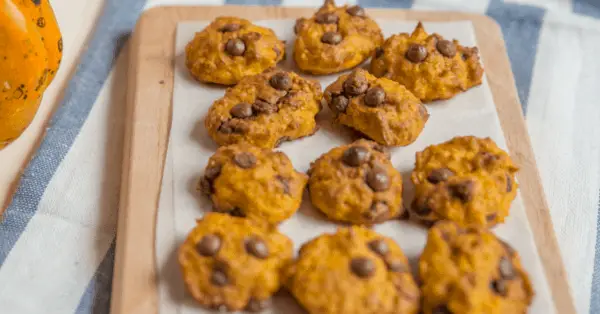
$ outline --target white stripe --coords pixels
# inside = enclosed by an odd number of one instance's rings
[[[444,1],[434,0],[415,0],[412,8],[416,10],[423,10],[444,11],[448,10],[473,12],[474,13],[485,13],[488,7],[490,0],[472,0],[468,1],[468,5],[464,0],[448,0]]]
[[[113,71],[102,89],[96,103],[73,145],[50,182],[40,202],[37,213],[31,220],[0,270],[0,301],[2,313],[35,314],[62,314],[74,312],[84,291],[110,246],[115,234],[122,158],[124,109],[126,84],[115,84],[115,82],[126,82],[126,48],[118,61],[119,71]]]
[[[597,222],[598,192],[600,188],[600,129],[597,124],[600,119],[600,107],[597,102],[600,97],[600,64],[597,57],[600,46],[600,33],[589,31],[567,24],[553,13],[548,13],[541,31],[537,56],[528,104],[527,121],[538,165],[540,170],[562,253],[579,313],[587,313],[589,306]]]
[[[558,10],[561,12],[572,12],[572,0],[505,0],[506,3],[512,3],[519,4],[536,6],[545,8],[551,10]]]

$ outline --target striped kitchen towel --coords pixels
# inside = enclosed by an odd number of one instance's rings
[[[124,44],[136,21],[145,8],[160,5],[222,5],[223,0],[106,0],[104,11],[67,89],[62,103],[54,115],[39,149],[25,170],[18,188],[0,223],[0,313],[22,314],[109,313],[122,152],[127,54]],[[600,219],[599,210],[600,188],[600,63],[600,1],[596,0],[401,0],[349,0],[366,7],[409,8],[428,10],[461,10],[487,14],[498,22],[504,34],[517,85],[560,246],[565,262],[578,313],[600,313]],[[321,0],[225,0],[227,4],[304,6],[319,7]]]

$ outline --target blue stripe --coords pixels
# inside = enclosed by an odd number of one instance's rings
[[[597,225],[596,244],[595,251],[594,268],[593,272],[591,292],[590,309],[590,314],[596,314],[600,313],[600,201],[598,207]],[[599,193],[600,196],[600,190]]]
[[[110,248],[98,268],[93,278],[88,285],[80,301],[75,313],[80,314],[106,314],[110,312],[111,295],[110,291],[112,286],[113,273],[115,253],[115,241],[113,241]]]
[[[0,223],[0,268],[37,210],[38,206],[47,186],[63,159],[70,149],[89,113],[109,73],[126,37],[133,27],[143,7],[145,0],[107,0],[103,13],[99,20],[91,42],[83,55],[75,73],[66,88],[63,102],[50,121],[46,134],[38,150],[33,157],[23,174],[17,190]]]
[[[225,0],[225,4],[230,5],[252,5],[271,6],[281,5],[282,0]]]
[[[489,16],[495,19],[499,24],[502,30],[516,83],[519,97],[522,105],[523,113],[526,114],[527,110],[527,105],[533,70],[541,28],[546,11],[542,8],[517,4],[503,3],[499,0],[492,0],[486,13]]]
[[[412,8],[414,0],[357,0],[357,4],[363,7],[367,7],[392,8]]]
[[[573,12],[576,13],[593,17],[598,18],[600,18],[600,1],[598,0],[572,0],[573,2]]]

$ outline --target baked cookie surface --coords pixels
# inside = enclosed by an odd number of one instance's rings
[[[430,223],[440,220],[451,220],[462,226],[472,225],[490,227],[503,222],[508,215],[511,204],[516,195],[518,187],[515,177],[518,168],[513,162],[508,154],[497,146],[490,138],[479,138],[472,136],[460,136],[440,144],[430,146],[416,154],[415,168],[411,175],[411,180],[415,186],[415,196],[411,208],[411,216],[419,220]]]
[[[371,63],[371,72],[378,77],[386,77],[402,84],[421,100],[426,102],[447,99],[474,86],[480,85],[482,81],[483,69],[479,59],[478,50],[475,46],[471,48],[461,46],[457,40],[450,41],[437,34],[428,34],[420,22],[412,34],[402,33],[389,37],[382,46],[375,51]]]
[[[195,34],[194,38],[188,43],[185,50],[186,54],[186,66],[193,77],[202,82],[226,85],[233,85],[240,81],[243,76],[258,74],[275,65],[284,58],[285,50],[284,42],[279,40],[271,29],[255,25],[246,19],[224,16],[217,18],[203,30]]]
[[[308,185],[312,204],[332,220],[360,224],[370,224],[379,223],[397,217],[403,213],[402,196],[403,187],[401,174],[394,168],[385,149],[376,143],[362,138],[350,144],[334,148],[322,155],[311,164],[309,171],[309,181]]]
[[[293,252],[293,245],[290,239],[274,229],[264,229],[254,224],[250,220],[219,213],[207,213],[203,218],[198,220],[196,225],[180,248],[178,254],[178,259],[186,287],[191,296],[205,307],[221,310],[235,311],[244,309],[251,312],[256,312],[268,307],[270,298],[279,288],[282,282],[280,277],[282,267],[292,260]]]
[[[411,274],[407,259],[398,245],[392,240],[364,227],[353,226],[348,228],[341,228],[335,233],[322,235],[304,244],[301,248],[298,257],[285,271],[286,277],[285,284],[297,300],[309,313],[332,314],[346,313],[351,314],[416,314],[419,306],[419,290]]]
[[[310,18],[301,18],[297,20],[295,30],[297,36],[294,45],[294,59],[298,67],[305,72],[319,75],[335,73],[355,67],[370,57],[375,48],[382,44],[383,40],[382,32],[376,22],[366,15],[364,9],[358,6],[351,6],[345,5],[337,8],[333,0],[327,0],[321,8]]]
[[[256,147],[246,143],[241,143],[228,146],[220,147],[209,160],[200,184],[201,190],[211,198],[215,211],[248,218],[259,224],[275,225],[292,216],[299,209],[304,189],[308,179],[306,175],[295,170],[290,160],[284,153]]]
[[[317,130],[315,117],[321,109],[322,90],[320,84],[316,81],[303,78],[292,72],[288,72],[271,68],[260,74],[245,77],[235,86],[228,89],[223,97],[214,102],[206,115],[204,123],[207,130],[212,139],[219,145],[227,145],[242,142],[247,142],[259,147],[274,148],[284,141],[289,141],[314,134]]]
[[[326,88],[324,95],[329,107],[334,114],[334,122],[351,128],[382,145],[389,146],[405,146],[414,142],[422,131],[429,117],[427,109],[414,95],[403,86],[396,82],[385,78],[377,78],[363,69],[356,69],[349,74],[342,75],[333,83]]]
[[[427,314],[452,313],[471,314],[485,313],[490,314],[498,314],[507,313],[524,314],[531,303],[534,293],[530,280],[520,263],[520,257],[511,247],[496,237],[493,233],[482,228],[462,228],[450,221],[437,222],[429,231],[426,245],[419,262],[419,274],[422,284],[421,289],[423,302],[422,313]]]

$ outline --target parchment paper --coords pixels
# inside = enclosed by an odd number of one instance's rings
[[[160,314],[212,313],[197,305],[185,291],[177,263],[177,248],[195,224],[195,220],[211,209],[210,201],[196,190],[196,185],[210,156],[214,153],[217,147],[204,128],[204,117],[212,102],[223,95],[225,88],[198,83],[190,77],[185,67],[184,47],[193,37],[194,33],[204,28],[209,22],[182,22],[177,27],[176,53],[172,125],[159,206],[156,246],[160,308]],[[403,174],[405,187],[405,205],[409,204],[414,190],[408,177],[414,166],[415,153],[432,144],[440,143],[458,135],[490,136],[501,148],[506,149],[506,145],[488,84],[485,78],[483,84],[457,96],[450,100],[428,104],[430,118],[418,139],[410,146],[392,149],[392,163]],[[523,265],[531,277],[536,294],[529,313],[544,314],[554,313],[551,297],[521,198],[519,193],[512,205],[510,217],[504,224],[493,229],[495,233],[514,247],[521,256]],[[321,129],[313,136],[283,144],[277,149],[287,153],[297,171],[305,172],[310,163],[333,147],[347,143],[351,140],[344,130],[330,126],[331,116],[326,108],[317,118]],[[290,219],[280,225],[280,230],[294,240],[296,250],[305,242],[325,232],[334,232],[338,225],[322,218],[311,205],[306,192],[300,211]],[[415,273],[418,259],[426,240],[426,229],[408,222],[391,221],[376,226],[375,230],[396,240],[410,260]],[[472,24],[468,21],[447,23],[423,23],[428,32],[436,32],[449,39],[454,38],[469,46],[476,45]],[[262,20],[254,23],[272,28],[280,38],[287,41],[287,60],[278,66],[296,71],[292,58],[294,20]],[[274,307],[264,313],[304,313],[290,296],[284,292],[274,296]],[[378,20],[386,38],[396,32],[412,32],[417,22]],[[320,80],[323,91],[338,75],[315,77]]]

